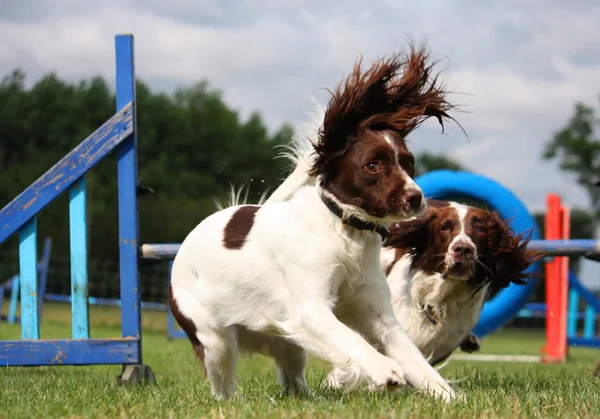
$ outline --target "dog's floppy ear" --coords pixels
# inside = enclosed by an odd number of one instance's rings
[[[499,289],[504,288],[513,283],[520,285],[524,285],[531,273],[524,272],[536,261],[543,256],[541,253],[527,249],[531,237],[523,234],[516,235],[507,223],[500,218],[496,211],[492,211],[488,220],[488,245],[490,253],[493,259],[492,270],[494,277],[490,278],[494,288]]]
[[[425,250],[428,244],[429,238],[429,228],[434,219],[437,217],[437,210],[432,207],[428,207],[427,211],[421,216],[409,220],[393,223],[388,230],[388,236],[384,242],[384,246],[398,248],[415,249],[415,253],[419,253]]]

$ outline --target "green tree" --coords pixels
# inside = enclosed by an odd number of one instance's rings
[[[416,158],[416,166],[415,170],[417,176],[431,171],[449,169],[447,170],[462,171],[467,171],[467,169],[458,161],[444,154],[436,154],[428,152],[424,152],[414,157]]]
[[[556,132],[546,145],[543,154],[543,158],[549,160],[557,160],[561,170],[575,175],[577,183],[585,189],[591,201],[594,216],[596,220],[600,215],[600,188],[594,185],[600,178],[600,142],[595,129],[599,125],[595,110],[591,107],[582,103],[577,103],[567,125]]]
[[[214,199],[226,201],[231,184],[239,185],[246,181],[249,186],[249,197],[258,196],[263,190],[277,187],[286,162],[275,158],[278,150],[275,146],[290,142],[292,131],[286,124],[273,134],[269,133],[260,115],[256,111],[245,121],[223,101],[221,92],[210,87],[207,81],[181,88],[171,95],[153,93],[143,81],[137,81],[138,157],[139,177],[156,192],[139,199],[140,233],[142,242],[181,242],[190,230],[204,218],[216,210]],[[47,74],[28,88],[24,71],[15,70],[0,81],[0,164],[3,180],[0,184],[0,208],[4,206],[115,113],[115,96],[103,78],[96,77],[73,84],[61,80],[54,74]],[[118,263],[117,156],[112,154],[87,174],[90,269],[94,276],[93,260]],[[64,264],[68,273],[69,243],[68,194],[63,194],[39,215],[38,222],[40,241],[47,235],[53,238],[53,261]],[[0,259],[11,253],[14,273],[18,268],[16,253],[18,241],[15,237],[1,247]],[[68,277],[61,279],[68,287]]]

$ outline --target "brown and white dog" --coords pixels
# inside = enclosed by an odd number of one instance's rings
[[[428,200],[428,210],[426,215],[392,225],[381,253],[381,262],[389,284],[394,312],[404,330],[433,366],[444,360],[459,346],[468,353],[479,349],[479,341],[471,332],[479,318],[486,295],[491,289],[495,291],[507,287],[510,283],[523,284],[528,275],[526,269],[541,256],[536,252],[526,249],[529,240],[513,233],[507,223],[499,218],[497,213],[453,202]],[[331,387],[344,387],[343,382],[337,378],[345,373],[334,367],[326,379]]]
[[[507,222],[501,219],[497,213],[453,202],[428,200],[428,210],[425,216],[392,225],[382,251],[381,263],[390,286],[394,311],[403,328],[433,365],[447,358],[459,345],[465,351],[470,352],[478,349],[479,341],[470,332],[478,321],[486,295],[504,288],[512,283],[524,284],[529,274],[525,271],[541,256],[538,252],[527,249],[529,238],[514,234]]]
[[[334,91],[312,147],[314,154],[305,170],[291,175],[296,186],[287,200],[263,205],[243,205],[226,208],[204,219],[184,240],[173,264],[169,303],[176,320],[188,335],[198,357],[202,358],[215,398],[227,398],[235,393],[234,374],[239,351],[260,352],[275,359],[280,383],[290,394],[305,390],[305,365],[308,351],[326,360],[344,372],[343,381],[351,386],[365,379],[375,388],[394,388],[407,383],[444,400],[450,400],[456,393],[429,363],[403,330],[393,312],[389,288],[380,263],[382,240],[391,224],[417,215],[427,209],[421,191],[414,181],[414,158],[406,146],[405,137],[427,118],[433,116],[441,122],[451,108],[431,72],[426,50],[413,48],[409,54],[400,54],[376,61],[367,71],[361,71],[360,60],[345,83]],[[315,186],[301,186],[310,183],[308,178],[315,179]]]

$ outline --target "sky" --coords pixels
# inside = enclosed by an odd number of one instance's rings
[[[0,75],[19,67],[26,71],[30,84],[51,70],[70,82],[100,74],[114,83],[114,34],[127,32],[135,34],[137,75],[157,91],[170,91],[206,78],[212,86],[223,91],[225,101],[244,117],[257,109],[273,132],[286,122],[296,125],[306,121],[312,98],[328,100],[324,89],[334,87],[349,72],[359,53],[368,61],[407,47],[407,40],[426,41],[448,88],[455,93],[450,97],[463,111],[453,115],[468,133],[468,139],[457,126],[449,123],[444,134],[433,120],[409,137],[412,151],[446,152],[470,169],[493,178],[509,188],[533,210],[543,209],[547,192],[559,192],[570,206],[588,206],[588,196],[576,185],[572,176],[559,172],[556,162],[541,161],[544,143],[568,121],[577,100],[596,106],[600,89],[600,49],[596,26],[600,18],[600,3],[590,0],[557,1],[431,1],[427,2],[377,1],[328,2],[312,0],[175,0],[169,2],[154,0],[28,0],[27,2],[0,1]]]
[[[0,75],[19,67],[27,73],[29,84],[52,70],[65,80],[76,81],[99,74],[114,83],[114,34],[133,33],[136,41],[136,74],[156,91],[169,91],[207,79],[212,87],[222,90],[226,102],[246,117],[255,110],[261,113],[272,132],[287,122],[295,126],[306,121],[313,97],[326,102],[325,88],[333,88],[349,72],[360,53],[367,62],[388,53],[405,50],[409,39],[427,42],[446,86],[455,93],[450,97],[463,111],[453,115],[468,133],[468,139],[456,125],[448,124],[444,134],[433,120],[409,137],[412,152],[446,152],[470,169],[495,179],[510,189],[532,210],[543,210],[547,192],[559,192],[568,206],[588,206],[588,198],[570,175],[559,172],[556,162],[541,160],[544,144],[568,121],[577,100],[596,106],[600,92],[600,45],[596,23],[600,20],[600,2],[589,0],[560,0],[442,1],[414,2],[394,0],[329,2],[313,0],[103,0],[28,0],[27,2],[0,1]]]

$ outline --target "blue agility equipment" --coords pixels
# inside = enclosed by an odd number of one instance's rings
[[[41,317],[43,308],[43,304],[45,300],[52,244],[50,236],[45,238],[42,256],[37,265],[39,280],[38,305],[38,316]],[[17,307],[19,298],[20,284],[20,276],[17,274],[10,279],[0,285],[0,314],[2,310],[5,292],[11,291],[10,302],[6,319],[7,322],[12,324],[19,323],[20,319],[17,315]]]
[[[142,342],[139,261],[139,236],[137,194],[138,177],[137,166],[137,137],[135,91],[134,42],[132,35],[116,35],[115,40],[116,62],[116,113],[107,121],[0,211],[0,244],[15,234],[19,235],[19,255],[21,299],[21,340],[0,341],[0,365],[7,366],[94,365],[109,364],[122,364],[124,369],[119,382],[125,384],[155,380],[152,371],[142,363]],[[121,312],[122,337],[91,340],[89,328],[86,197],[85,175],[112,152],[118,153],[118,194]],[[37,214],[64,192],[69,191],[72,328],[72,339],[40,339],[39,291],[37,261]]]

